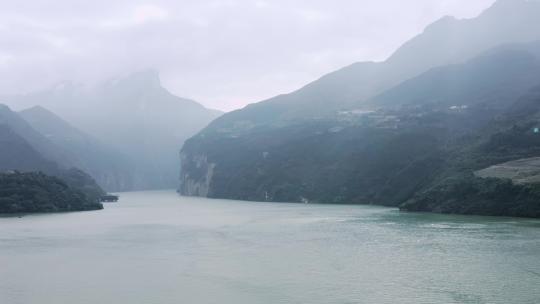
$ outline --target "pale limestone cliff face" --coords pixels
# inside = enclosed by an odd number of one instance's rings
[[[197,155],[189,156],[182,153],[180,157],[181,159],[180,184],[178,192],[182,195],[189,196],[193,196],[208,197],[211,192],[211,184],[216,164],[208,162],[208,159],[206,155]]]

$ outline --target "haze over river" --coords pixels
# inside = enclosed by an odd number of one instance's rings
[[[403,213],[391,208],[365,206],[259,203],[179,197],[174,191],[122,193],[119,203],[107,204],[102,211],[0,218],[0,304],[157,303],[218,303],[222,304],[291,303],[409,303],[413,304],[456,303],[540,303],[540,224],[539,220]]]

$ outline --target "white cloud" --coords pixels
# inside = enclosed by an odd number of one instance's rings
[[[320,11],[309,9],[301,9],[297,12],[303,20],[310,23],[317,23],[322,22],[329,21],[331,20],[331,16],[327,13]]]
[[[7,64],[12,60],[13,56],[8,54],[0,53],[0,67],[1,65],[5,65]]]
[[[150,21],[159,20],[165,20],[169,16],[168,12],[164,9],[158,6],[149,4],[141,5],[135,7],[133,14],[133,21],[140,24]]]
[[[132,9],[130,14],[124,16],[120,13],[113,17],[105,19],[100,22],[100,26],[107,29],[122,28],[135,26],[139,26],[149,22],[156,21],[161,21],[166,20],[169,16],[168,11],[158,6],[149,4],[142,5],[137,5]]]
[[[270,3],[266,1],[262,0],[257,0],[259,1],[255,1],[255,6],[261,8],[265,8],[270,6]]]

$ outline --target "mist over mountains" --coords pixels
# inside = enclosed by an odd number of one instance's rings
[[[383,62],[358,62],[337,71],[330,73],[294,92],[249,105],[241,110],[231,112],[217,120],[214,125],[230,126],[239,121],[245,124],[265,124],[294,121],[322,117],[341,110],[362,107],[366,101],[388,89],[433,68],[451,64],[462,63],[490,49],[505,43],[529,42],[540,39],[540,3],[536,1],[512,0],[502,0],[497,2],[476,18],[459,20],[452,17],[445,17],[429,26],[419,35],[404,44],[389,58]]]
[[[0,170],[42,171],[57,176],[67,176],[76,169],[82,185],[99,185],[109,191],[121,191],[176,188],[181,195],[261,201],[376,204],[396,206],[406,210],[495,215],[540,216],[540,207],[535,203],[540,189],[530,183],[512,183],[514,175],[521,180],[536,180],[535,176],[520,176],[534,172],[532,159],[540,155],[540,94],[540,1],[500,0],[474,19],[442,18],[405,43],[383,62],[359,62],[328,74],[294,92],[274,97],[225,114],[209,109],[194,101],[173,95],[162,86],[158,72],[151,69],[112,79],[93,86],[84,86],[66,82],[46,90],[22,95],[0,95],[0,106],[0,140],[5,147],[0,154]],[[508,167],[516,161],[526,170],[505,178],[496,166]],[[493,176],[476,172],[495,172]]]
[[[177,184],[179,163],[178,152],[184,140],[194,134],[214,118],[220,115],[219,111],[207,109],[194,101],[177,97],[171,94],[161,86],[158,73],[152,70],[146,70],[107,82],[91,88],[65,83],[45,91],[24,95],[2,96],[0,100],[16,109],[23,109],[17,117],[21,122],[15,125],[23,125],[26,131],[28,140],[47,158],[66,167],[78,167],[89,173],[107,190],[117,191],[172,188]]]
[[[55,145],[58,149],[62,149],[66,155],[73,159],[70,163],[66,163],[65,160],[56,160],[56,162],[67,167],[76,167],[81,169],[88,173],[92,176],[106,189],[117,191],[124,190],[130,190],[133,186],[133,177],[135,172],[133,169],[133,163],[126,159],[127,156],[120,153],[91,136],[74,127],[55,114],[46,109],[41,106],[34,106],[18,113],[31,127],[38,131],[51,143]]]
[[[0,200],[0,209],[2,213],[92,210],[102,208],[99,199],[105,193],[92,177],[80,169],[77,156],[61,147],[56,145],[35,129],[18,114],[4,105],[0,105],[0,172],[2,196]],[[30,173],[18,173],[22,171]]]
[[[489,50],[464,63],[435,68],[414,78],[407,80],[369,100],[368,104],[372,107],[394,107],[430,105],[440,107],[450,107],[456,105],[463,105],[486,104],[492,107],[499,107],[504,108],[512,100],[524,92],[538,84],[540,73],[540,40],[531,43],[509,44]]]
[[[0,170],[4,171],[16,169],[23,171],[46,171],[54,166],[53,162],[46,159],[38,152],[22,137],[5,124],[0,124],[0,142],[3,148],[4,149],[0,149]]]
[[[528,193],[519,198],[502,195],[504,186],[475,179],[473,172],[501,161],[536,155],[537,148],[533,130],[537,109],[531,105],[539,100],[532,89],[539,85],[540,2],[500,0],[475,19],[462,20],[446,17],[427,27],[424,32],[406,43],[384,62],[357,63],[327,75],[295,92],[250,105],[242,109],[225,114],[187,142],[182,149],[182,166],[180,194],[246,200],[379,204],[404,207],[413,210],[501,215],[538,216],[539,209],[529,188],[506,189],[513,193]],[[420,204],[422,193],[430,193],[431,189],[451,189],[457,179],[462,187],[471,191],[456,198],[456,192],[438,193],[442,199],[433,204]],[[512,120],[508,114],[519,99],[528,99],[529,115],[526,120]],[[510,132],[517,139],[531,143],[514,147],[508,142]],[[506,202],[496,202],[482,195],[492,197],[505,196]],[[480,148],[488,142],[498,148],[490,151]]]
[[[282,0],[112,1],[33,0],[3,2],[0,11],[0,304],[179,303],[310,303],[437,304],[460,303],[540,303],[540,33],[540,0]]]

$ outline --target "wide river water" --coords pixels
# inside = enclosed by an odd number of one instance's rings
[[[284,303],[376,303],[424,304],[475,303],[540,304],[540,221],[523,219],[456,216],[404,213],[388,208],[361,206],[256,203],[179,197],[172,191],[123,193],[119,202],[106,205],[101,211],[0,218],[0,303],[5,304],[110,304],[212,303],[229,304]]]

